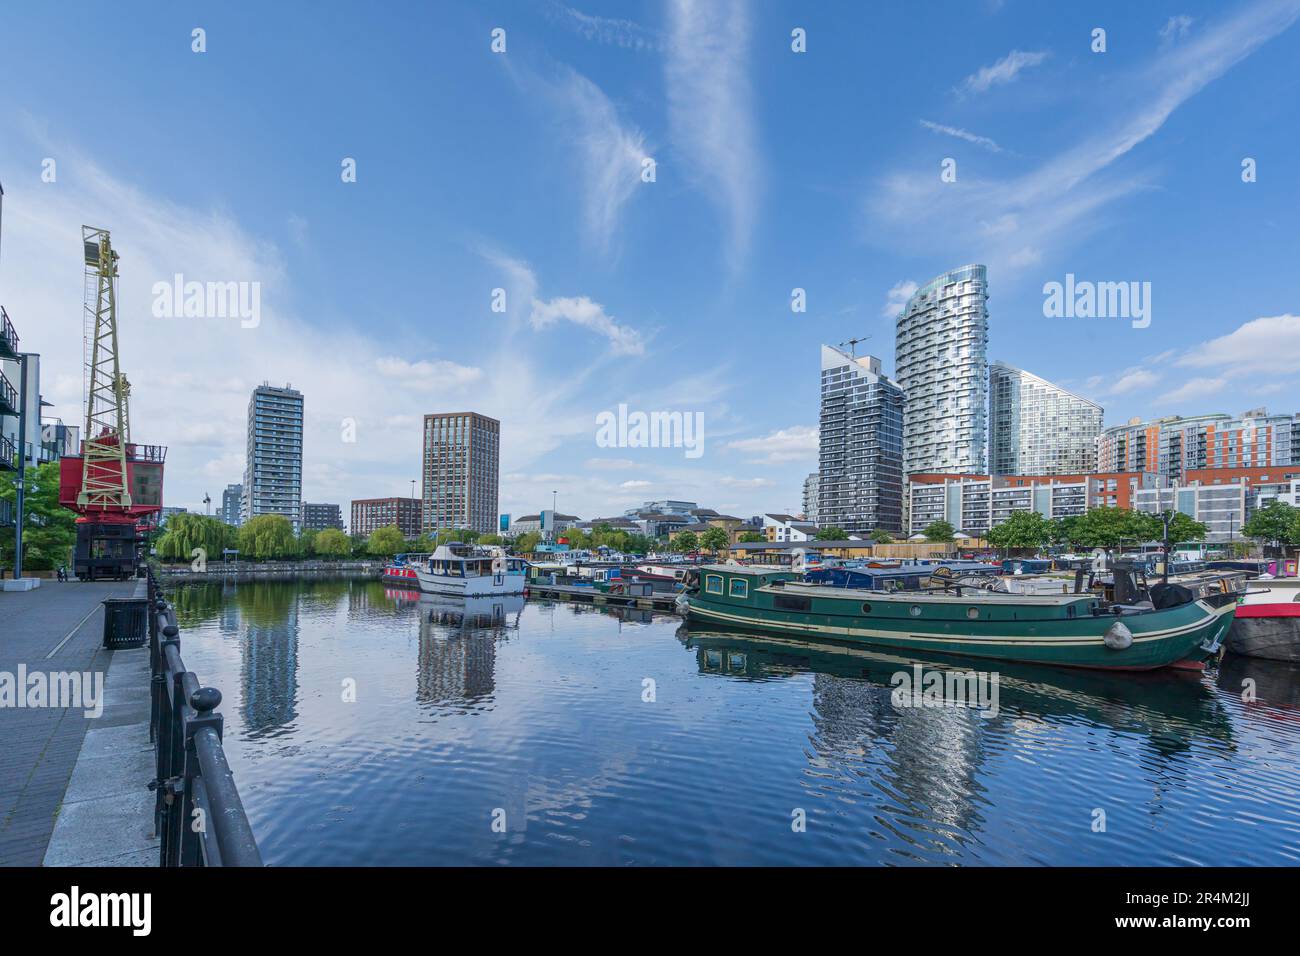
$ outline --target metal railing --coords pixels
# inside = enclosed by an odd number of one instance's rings
[[[0,354],[11,356],[18,354],[19,338],[13,325],[3,307],[0,305]]]
[[[155,744],[156,778],[151,787],[156,793],[155,826],[161,838],[159,866],[263,866],[263,862],[222,747],[223,717],[215,712],[222,699],[218,689],[200,686],[196,674],[185,669],[180,653],[179,631],[174,608],[166,599],[152,568],[147,569],[151,668],[151,739]]]

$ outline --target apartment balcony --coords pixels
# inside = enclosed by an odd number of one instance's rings
[[[11,359],[17,359],[19,352],[19,338],[13,325],[4,309],[0,306],[0,358]]]
[[[20,399],[17,390],[1,372],[0,374],[0,415],[18,416]]]

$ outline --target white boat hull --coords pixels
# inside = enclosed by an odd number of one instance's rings
[[[428,593],[467,597],[474,597],[523,594],[526,586],[526,578],[522,572],[463,576],[453,576],[432,574],[422,568],[416,568],[416,576],[421,590]]]

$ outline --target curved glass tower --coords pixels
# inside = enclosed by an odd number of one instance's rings
[[[987,406],[988,384],[987,349],[988,320],[986,266],[971,263],[927,281],[908,301],[896,322],[896,380],[905,392],[903,427],[904,474],[921,473],[957,473],[976,474],[987,473]]]

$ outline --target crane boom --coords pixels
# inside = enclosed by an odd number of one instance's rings
[[[128,386],[119,366],[116,307],[117,254],[112,248],[108,230],[82,226],[85,270],[86,382],[86,418],[81,487],[77,496],[77,505],[129,509],[131,504],[126,458],[128,441]]]

